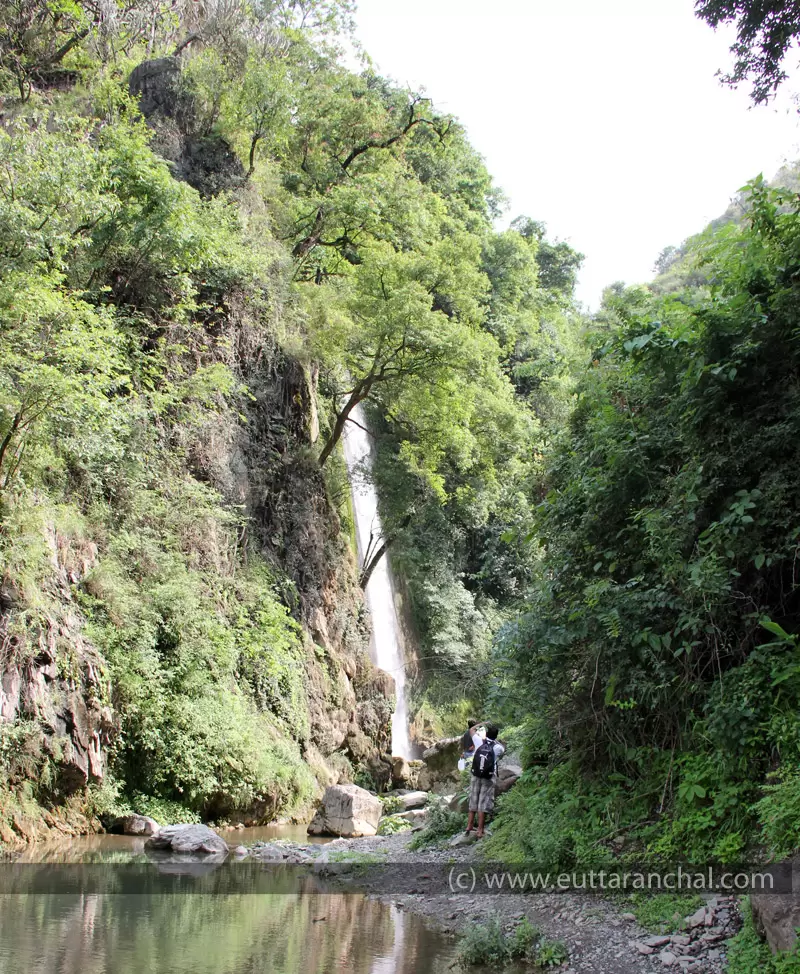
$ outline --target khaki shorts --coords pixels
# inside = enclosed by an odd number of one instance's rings
[[[473,775],[470,783],[469,806],[469,811],[476,812],[492,812],[494,803],[495,785],[494,778],[481,778]]]

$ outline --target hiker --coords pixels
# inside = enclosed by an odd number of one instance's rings
[[[489,723],[486,727],[486,738],[480,745],[476,745],[472,763],[472,776],[470,784],[468,819],[466,833],[472,834],[476,812],[478,817],[477,838],[484,836],[486,815],[493,810],[498,761],[505,752],[504,746],[496,740],[500,730],[494,725]]]
[[[458,765],[459,771],[465,770],[468,762],[474,755],[476,748],[480,746],[483,742],[483,737],[479,731],[480,721],[473,719],[468,719],[467,731],[462,735],[461,742],[462,752]]]

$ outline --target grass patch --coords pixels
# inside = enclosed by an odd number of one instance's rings
[[[462,967],[503,967],[515,961],[525,961],[539,969],[559,966],[568,960],[568,952],[563,943],[546,939],[538,927],[533,926],[525,917],[512,932],[505,932],[498,916],[493,916],[485,923],[471,927],[463,937],[459,946],[458,961]]]
[[[630,895],[629,900],[633,912],[639,924],[654,933],[663,934],[679,932],[684,928],[684,918],[692,914],[704,904],[702,898],[696,894],[662,893],[651,894],[651,893],[638,892]]]
[[[367,852],[342,850],[344,851],[334,851],[328,856],[328,861],[337,863],[370,864],[378,864],[384,861],[384,858],[387,854],[385,850],[381,850],[374,852]]]

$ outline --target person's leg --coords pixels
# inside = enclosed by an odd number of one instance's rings
[[[479,810],[480,787],[480,778],[472,777],[470,781],[468,813],[468,819],[466,832],[469,833],[473,832],[475,813]]]
[[[493,779],[481,779],[481,787],[476,806],[478,810],[478,827],[476,835],[479,838],[483,837],[485,830],[485,822],[487,813],[491,812],[493,807],[494,791],[494,783]]]

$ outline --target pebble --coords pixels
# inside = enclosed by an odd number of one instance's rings
[[[666,966],[671,966],[676,963],[677,959],[676,955],[671,952],[667,950],[662,950],[659,955],[659,958],[662,964]]]

